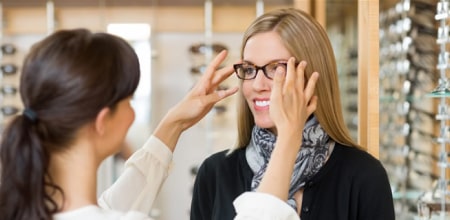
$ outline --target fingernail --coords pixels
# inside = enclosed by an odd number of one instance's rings
[[[302,65],[302,67],[306,67],[307,63],[306,61],[301,61],[300,65]]]
[[[314,72],[312,76],[316,78],[316,79],[319,78],[319,73],[318,72]]]

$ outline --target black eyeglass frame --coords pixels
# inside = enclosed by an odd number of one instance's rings
[[[273,79],[273,78],[269,76],[269,75],[266,71],[266,67],[270,65],[276,64],[278,69],[279,64],[280,65],[283,65],[286,70],[287,70],[287,61],[274,61],[276,62],[271,62],[263,66],[258,66],[254,64],[248,63],[241,63],[235,64],[233,65],[234,71],[239,79],[246,80],[250,80],[256,78],[256,77],[258,74],[259,70],[262,70],[265,76],[269,79]],[[238,71],[241,67],[242,69],[244,65],[251,66],[255,68],[255,74],[253,77],[249,78],[247,78],[239,76]]]
[[[250,63],[246,63],[234,64],[233,67],[235,71],[236,75],[239,79],[246,80],[250,80],[255,79],[258,74],[259,70],[262,70],[263,74],[269,79],[273,79],[273,77],[270,77],[266,71],[266,67],[270,65],[277,64],[277,68],[279,65],[283,65],[283,66],[287,71],[287,61],[275,61],[266,64],[263,66],[258,66]],[[244,66],[242,65],[246,65],[251,66],[255,68],[255,73],[253,77],[249,78],[242,77],[238,74],[238,70]],[[300,63],[296,62],[295,65],[296,66]]]

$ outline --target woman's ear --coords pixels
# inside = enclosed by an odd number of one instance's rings
[[[96,131],[99,135],[103,135],[106,132],[107,122],[110,111],[111,110],[107,107],[104,107],[97,115],[94,126],[95,128],[95,133]]]

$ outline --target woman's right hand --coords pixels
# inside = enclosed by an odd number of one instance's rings
[[[212,108],[216,103],[231,95],[236,93],[238,91],[238,87],[234,87],[229,89],[217,91],[219,85],[234,72],[233,67],[229,66],[219,69],[220,64],[224,61],[227,55],[227,51],[221,51],[207,67],[206,71],[196,84],[180,102],[171,108],[155,130],[154,135],[166,144],[173,151],[179,136],[182,132],[195,124],[203,118]]]
[[[277,71],[273,80],[273,86],[270,99],[270,116],[276,127],[278,135],[287,132],[298,132],[301,138],[304,125],[308,117],[315,111],[317,104],[317,96],[314,95],[314,90],[319,76],[318,72],[314,72],[306,84],[305,81],[306,79],[304,71],[307,65],[306,61],[302,61],[295,68],[295,58],[289,58],[287,67],[286,74],[281,71]]]
[[[258,188],[259,192],[267,193],[275,196],[286,202],[288,198],[288,194],[290,186],[290,182],[298,150],[301,146],[303,129],[307,118],[315,111],[317,103],[317,98],[314,94],[315,85],[318,79],[318,73],[314,72],[306,84],[305,79],[304,70],[306,66],[306,62],[301,62],[295,69],[295,59],[291,58],[288,62],[287,70],[285,76],[284,71],[278,70],[275,75],[271,92],[269,113],[272,120],[275,124],[277,131],[277,139],[267,169],[261,182]]]

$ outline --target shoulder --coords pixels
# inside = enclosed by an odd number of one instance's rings
[[[334,176],[335,180],[345,184],[339,189],[352,195],[353,204],[356,204],[360,219],[394,219],[394,209],[392,192],[387,173],[381,162],[367,151],[352,147],[348,147],[340,145],[337,145],[336,151],[338,158],[337,166],[340,170],[335,170],[336,172]]]
[[[245,148],[241,148],[229,153],[229,150],[224,150],[213,154],[206,158],[202,164],[202,166],[216,167],[227,166],[231,165],[232,166],[237,164],[240,160],[245,159]]]
[[[364,176],[366,177],[371,176],[375,177],[386,176],[386,172],[381,162],[376,158],[372,155],[365,151],[361,149],[354,147],[345,146],[340,144],[336,144],[335,148],[333,153],[336,153],[336,162],[345,170],[353,174],[357,174],[360,176]]]
[[[351,147],[343,145],[336,143],[334,151],[336,151],[337,155],[338,156],[340,160],[344,161],[350,165],[374,166],[376,167],[377,166],[381,165],[380,161],[372,155],[365,151],[356,147]]]
[[[213,154],[208,157],[203,161],[198,170],[198,174],[199,178],[205,178],[210,180],[215,176],[220,179],[225,177],[229,177],[235,175],[237,171],[242,169],[244,166],[248,166],[245,157],[245,148],[237,149],[231,153],[227,150],[221,151]]]

